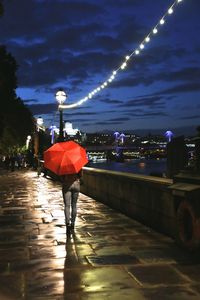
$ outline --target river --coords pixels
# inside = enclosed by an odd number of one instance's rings
[[[129,160],[122,162],[111,161],[93,162],[88,163],[87,166],[90,167],[101,169],[111,170],[115,171],[124,172],[134,173],[144,175],[159,175],[161,176],[166,173],[166,159],[158,159],[160,160],[154,159],[148,159],[150,160],[142,159],[131,159],[133,160]]]

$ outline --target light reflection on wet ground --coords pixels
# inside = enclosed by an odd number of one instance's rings
[[[171,239],[156,232],[84,195],[80,194],[78,205],[78,216],[75,231],[70,234],[66,234],[61,188],[58,183],[43,177],[37,177],[35,172],[30,171],[8,172],[0,172],[0,300],[24,299],[49,300],[53,299],[92,300],[109,299],[113,300],[172,299],[200,299],[200,269],[199,258],[191,255],[178,248]]]

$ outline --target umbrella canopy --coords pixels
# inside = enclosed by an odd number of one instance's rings
[[[57,143],[52,146],[45,151],[44,154],[44,167],[50,170],[56,174],[59,175],[71,174],[78,173],[81,169],[88,161],[86,153],[86,150],[77,143],[73,141],[66,141],[68,142],[63,142]]]

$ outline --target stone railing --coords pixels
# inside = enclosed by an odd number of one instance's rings
[[[173,183],[171,179],[162,178],[150,176],[145,176],[136,174],[126,173],[96,169],[95,168],[83,167],[84,173],[83,179],[84,183],[81,187],[81,192],[82,192],[107,205],[140,222],[172,237],[176,237],[177,233],[177,226],[176,209],[172,192],[169,188]]]
[[[92,168],[84,167],[83,178],[84,184],[80,187],[82,192],[136,220],[158,231],[168,235],[177,240],[179,244],[190,250],[199,250],[200,246],[200,176],[197,174],[191,174],[187,172],[182,172],[178,174],[171,179],[127,173],[103,170]]]

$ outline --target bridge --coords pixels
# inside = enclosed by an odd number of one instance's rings
[[[113,160],[122,161],[125,159],[137,159],[142,157],[149,158],[166,158],[166,153],[165,148],[158,147],[160,146],[158,145],[150,145],[142,147],[143,146],[135,146],[129,145],[125,146],[109,145],[89,145],[91,146],[86,146],[86,149],[88,154],[92,159],[94,155],[96,158],[101,157],[102,159],[102,156],[107,159]]]
[[[124,150],[129,151],[127,150],[137,151],[142,148],[154,149],[161,148],[159,145],[148,145],[148,147],[144,145],[138,146],[128,145],[124,146],[110,145],[86,145],[85,147],[87,151],[97,151],[102,152],[112,150],[116,150],[116,148],[120,149],[124,151]]]

